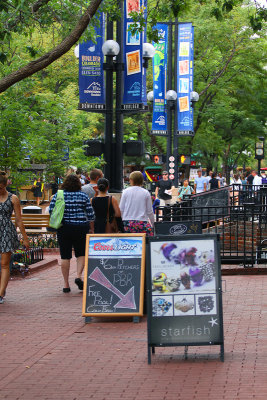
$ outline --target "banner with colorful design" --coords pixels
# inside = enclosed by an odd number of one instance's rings
[[[124,0],[124,63],[125,67],[124,72],[124,85],[123,108],[129,110],[142,108],[142,104],[146,104],[146,71],[143,65],[142,50],[143,44],[146,40],[146,34],[145,29],[141,34],[138,30],[134,35],[129,28],[134,24],[133,20],[130,16],[131,12],[139,12],[141,11],[146,12],[146,4],[147,0]]]
[[[178,46],[177,69],[177,95],[178,129],[177,134],[180,136],[193,136],[193,108],[191,107],[190,94],[193,90],[193,68],[194,46],[194,29],[191,23],[181,23],[178,27]]]
[[[105,97],[104,76],[103,65],[104,57],[102,51],[102,47],[105,36],[105,18],[103,12],[99,16],[99,26],[95,27],[96,42],[91,41],[85,42],[79,45],[79,94],[80,98],[79,109],[90,111],[100,111],[105,109]]]
[[[156,51],[153,60],[153,112],[152,127],[151,134],[161,136],[167,136],[167,105],[166,96],[167,74],[167,60],[168,38],[168,24],[157,24],[156,28],[158,31],[159,40],[158,43],[153,42],[153,47],[154,45]]]

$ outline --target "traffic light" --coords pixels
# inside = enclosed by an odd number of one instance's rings
[[[186,155],[180,155],[179,158],[179,163],[185,165],[190,165],[191,161],[191,157]]]
[[[87,146],[84,149],[84,154],[87,156],[102,156],[100,155],[104,153],[104,143],[99,140],[87,140],[83,142],[84,146]]]
[[[153,154],[152,153],[151,158],[154,164],[158,164],[160,165],[166,162],[166,156],[162,154]]]
[[[130,141],[126,141],[123,145],[123,152],[124,152],[126,156],[142,156],[144,153],[144,142],[140,140],[128,140]]]

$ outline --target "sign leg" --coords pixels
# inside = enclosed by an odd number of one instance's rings
[[[224,344],[221,344],[220,347],[220,358],[221,362],[224,362]]]
[[[140,317],[136,316],[133,317],[133,322],[135,323],[139,323],[140,321]]]
[[[184,353],[185,360],[189,359],[188,358],[188,346],[185,346]]]
[[[85,323],[88,324],[86,323],[91,323],[92,322],[92,318],[87,316],[86,318],[85,316]]]
[[[155,354],[155,347],[153,345],[152,350],[152,354]]]
[[[151,349],[149,345],[147,347],[147,363],[150,364],[151,364]]]

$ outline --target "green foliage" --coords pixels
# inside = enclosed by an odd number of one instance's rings
[[[217,169],[222,165],[229,167],[239,163],[248,161],[248,154],[253,151],[255,136],[265,134],[267,98],[264,88],[266,84],[266,71],[263,67],[266,63],[266,44],[264,40],[265,28],[262,22],[266,17],[264,10],[240,6],[241,0],[228,1],[224,0],[167,0],[163,2],[148,0],[148,30],[150,37],[156,40],[157,32],[151,28],[158,21],[167,21],[177,16],[180,22],[192,21],[195,27],[195,88],[201,95],[195,110],[196,135],[193,141],[185,138],[179,140],[179,153],[194,153],[198,162]],[[70,164],[85,170],[103,166],[104,162],[102,158],[84,156],[83,141],[92,138],[104,138],[104,115],[78,111],[78,64],[71,51],[53,64],[9,89],[1,95],[0,144],[0,168],[10,169],[15,181],[20,184],[28,179],[27,174],[21,174],[19,169],[30,163],[23,159],[30,154],[30,162],[47,164],[47,176],[63,175]],[[69,32],[78,20],[84,5],[81,1],[60,3],[54,0],[32,14],[32,3],[27,0],[4,2],[0,1],[0,78],[32,61],[37,57],[44,54],[59,43]],[[166,138],[150,136],[152,113],[147,113],[134,116],[124,116],[124,139],[141,139],[145,141],[146,150],[152,154],[166,152]],[[119,17],[116,2],[105,1],[103,6],[115,20]],[[133,30],[138,29],[138,22],[143,27],[145,23],[144,14],[132,13],[135,23]],[[94,37],[93,21],[81,40]],[[150,65],[147,77],[147,90],[152,90],[152,69]],[[64,161],[67,146],[69,150],[69,160]],[[258,31],[258,38],[252,39],[254,30]]]
[[[195,90],[201,94],[200,99],[195,110],[195,127],[196,133],[191,151],[197,154],[198,161],[210,168],[218,168],[222,165],[226,172],[238,164],[245,162],[253,165],[253,161],[247,155],[254,152],[255,137],[264,135],[266,119],[266,96],[264,89],[266,82],[266,70],[264,70],[264,59],[266,52],[265,32],[263,29],[257,37],[253,37],[253,29],[248,26],[249,8],[234,7],[231,13],[219,23],[207,17],[214,4],[212,2],[201,7],[197,7],[193,22],[196,27],[195,32]]]

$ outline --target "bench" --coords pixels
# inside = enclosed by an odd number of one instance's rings
[[[24,225],[27,232],[28,232],[30,228],[31,230],[35,228],[37,234],[37,229],[43,228],[47,228],[49,225],[50,214],[22,214],[22,220]],[[15,223],[15,217],[13,214],[11,218],[13,223]]]
[[[56,231],[48,231],[47,229],[49,225],[49,221],[50,215],[48,214],[22,214],[22,220],[24,224],[26,232],[30,240],[30,244],[31,248],[58,248],[58,244],[57,240]],[[12,222],[15,223],[15,217],[16,216],[12,215]],[[21,234],[19,234],[19,238],[21,239]]]

